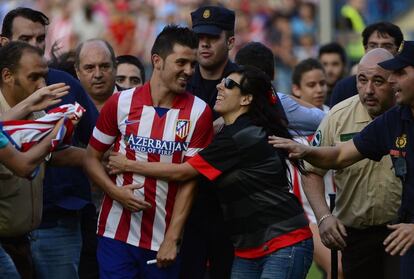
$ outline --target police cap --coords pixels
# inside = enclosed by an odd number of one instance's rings
[[[414,41],[403,41],[400,47],[397,55],[393,58],[380,63],[378,65],[387,70],[396,71],[394,70],[399,70],[408,66],[414,66]]]
[[[195,33],[200,34],[220,35],[223,30],[229,30],[233,31],[235,23],[235,13],[232,11],[223,7],[215,6],[204,6],[206,7],[201,7],[191,13],[192,23],[192,28]]]

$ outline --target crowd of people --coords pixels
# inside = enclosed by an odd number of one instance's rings
[[[162,30],[163,26],[169,23],[179,23],[180,25],[191,26],[190,12],[200,6],[212,4],[223,4],[237,13],[235,29],[236,42],[234,48],[230,52],[230,57],[233,59],[239,48],[249,41],[259,41],[271,48],[275,55],[278,74],[275,81],[282,92],[290,91],[291,83],[290,78],[293,68],[297,62],[310,57],[316,58],[319,46],[319,25],[318,12],[319,0],[301,0],[251,1],[241,0],[233,1],[225,0],[221,1],[191,0],[142,0],[138,1],[120,0],[77,0],[68,2],[61,0],[44,0],[40,1],[24,0],[16,0],[0,3],[0,21],[8,11],[18,6],[24,5],[41,11],[50,17],[45,55],[48,58],[73,50],[77,44],[91,38],[101,38],[107,40],[112,46],[117,54],[129,54],[138,57],[143,63],[148,74],[151,70],[150,50],[157,34]],[[381,0],[343,0],[334,2],[332,8],[338,19],[332,26],[335,31],[336,41],[340,41],[345,45],[345,41],[355,37],[356,45],[352,50],[352,43],[347,50],[351,63],[356,63],[361,56],[363,51],[360,45],[359,34],[367,22],[375,22],[405,11],[408,5],[404,1],[400,2]],[[348,17],[350,13],[343,13],[341,8],[349,2],[351,14],[361,14],[359,24],[354,24]]]
[[[134,7],[133,1],[57,2],[50,6],[40,0],[42,11],[25,7],[10,9],[4,14],[0,42],[0,110],[1,114],[0,155],[0,278],[223,278],[305,278],[313,261],[330,278],[332,270],[330,250],[339,250],[338,278],[411,278],[414,274],[413,146],[414,94],[414,41],[404,41],[400,27],[383,20],[366,26],[355,13],[357,1],[349,1],[343,12],[345,26],[362,28],[358,34],[363,54],[357,62],[355,75],[348,75],[349,48],[335,42],[316,47],[315,2],[305,1],[284,1],[277,13],[263,12],[267,6],[258,1],[235,1],[237,6],[203,5],[181,1],[185,9],[178,8],[176,3],[167,2],[157,11],[155,0],[151,5],[145,1]],[[336,193],[336,207],[331,213],[327,196]],[[272,85],[277,76],[290,83],[289,87]],[[145,16],[133,17],[138,8]],[[101,29],[103,21],[109,29]]]

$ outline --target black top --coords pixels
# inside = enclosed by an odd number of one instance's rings
[[[406,173],[402,179],[403,189],[400,213],[401,217],[407,214],[414,217],[414,147],[413,143],[414,139],[414,118],[409,106],[396,106],[376,118],[372,122],[353,138],[354,143],[357,149],[363,156],[373,160],[378,161],[384,156],[390,154],[391,156],[395,171],[400,168],[402,160],[405,162],[406,169]]]
[[[216,102],[217,94],[217,90],[216,85],[220,82],[222,78],[227,77],[231,73],[238,69],[238,65],[234,63],[229,60],[225,67],[221,78],[217,80],[205,80],[201,75],[200,70],[200,66],[198,65],[195,67],[195,71],[189,83],[188,82],[187,90],[204,101],[209,105],[212,110]],[[217,119],[219,116],[215,111],[213,119]]]
[[[297,198],[289,190],[289,184],[286,171],[286,166],[277,152],[268,142],[267,135],[263,128],[253,125],[248,116],[242,115],[231,125],[225,126],[222,131],[218,134],[211,144],[188,162],[202,174],[211,180],[216,180],[217,191],[224,217],[225,227],[229,233],[235,248],[255,248],[276,237],[307,226],[308,222],[301,205]]]
[[[347,77],[338,81],[332,91],[332,93],[330,99],[330,105],[329,105],[331,108],[338,103],[355,95],[358,94],[356,83],[356,75],[352,75],[352,76]]]

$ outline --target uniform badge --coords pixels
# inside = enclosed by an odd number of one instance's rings
[[[396,146],[396,147],[402,149],[400,148],[405,148],[405,147],[407,143],[407,136],[406,134],[402,134],[399,138],[398,136],[395,142]]]
[[[311,143],[312,147],[313,146],[319,147],[321,144],[322,139],[322,135],[321,130],[318,130],[315,134]]]
[[[186,120],[178,119],[176,122],[176,129],[175,134],[181,139],[185,138],[188,134],[190,130],[190,120]]]
[[[207,10],[204,10],[203,15],[202,15],[204,19],[206,19],[210,17],[211,15],[211,13],[209,9],[205,9]]]

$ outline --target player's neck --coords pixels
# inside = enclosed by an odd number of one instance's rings
[[[150,87],[152,102],[154,107],[158,107],[171,108],[175,97],[175,94],[170,91],[164,84],[157,79],[153,77],[152,77],[150,81]]]

